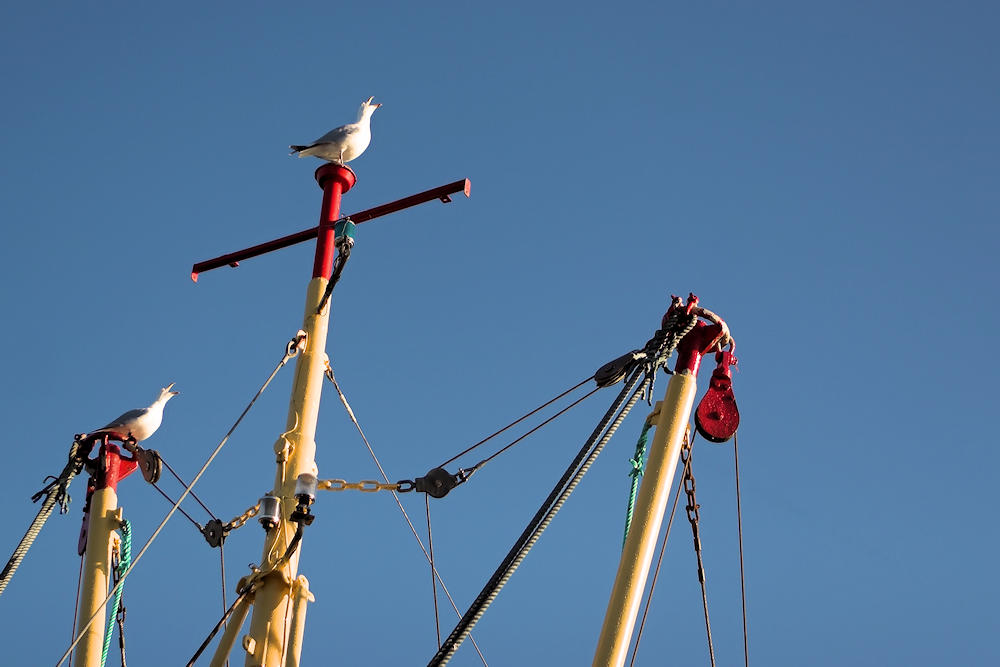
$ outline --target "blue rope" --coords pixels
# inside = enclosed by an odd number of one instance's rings
[[[634,508],[640,481],[645,465],[645,456],[648,440],[648,433],[652,426],[650,423],[646,423],[638,439],[634,456],[629,460],[633,468],[629,474],[632,479],[628,503],[626,512],[625,525],[623,540],[623,547],[629,531],[633,516]]]
[[[125,519],[120,526],[122,540],[120,560],[117,569],[117,575],[116,579],[121,577],[128,568],[131,561],[131,523]],[[107,624],[101,659],[101,667],[105,666],[116,618],[120,608],[123,586],[119,586],[114,597],[111,616]]]

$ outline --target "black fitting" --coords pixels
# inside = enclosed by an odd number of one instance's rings
[[[301,526],[309,526],[315,518],[315,515],[311,514],[308,504],[299,504],[289,517],[290,521],[297,523]]]
[[[211,519],[201,530],[202,534],[211,548],[221,547],[230,529],[218,519]]]
[[[442,468],[438,467],[429,471],[426,476],[414,479],[415,491],[426,493],[432,497],[437,498],[443,498],[454,488],[464,480]]]

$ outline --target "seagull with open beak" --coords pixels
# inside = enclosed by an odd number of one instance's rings
[[[367,101],[362,102],[356,122],[344,125],[330,131],[309,145],[291,145],[291,154],[296,154],[300,157],[313,156],[342,165],[360,156],[370,144],[371,138],[370,123],[372,114],[381,104],[372,104],[373,97],[369,97]]]

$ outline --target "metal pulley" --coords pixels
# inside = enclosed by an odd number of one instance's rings
[[[146,450],[136,446],[133,457],[137,463],[141,473],[145,480],[151,484],[155,484],[159,481],[162,470],[162,462],[158,451],[154,450]]]
[[[732,388],[732,377],[731,366],[736,366],[738,361],[729,350],[716,353],[717,367],[713,373],[707,392],[699,404],[695,414],[695,421],[698,432],[708,441],[722,444],[734,436],[739,426],[739,413]]]
[[[201,531],[210,547],[215,548],[222,545],[227,535],[228,530],[224,524],[218,519],[212,519],[205,524]]]
[[[443,498],[454,488],[465,480],[461,475],[453,475],[443,468],[438,467],[431,470],[423,477],[418,478],[414,480],[415,491],[426,493],[432,497],[437,498]]]
[[[607,363],[598,369],[594,375],[594,380],[598,387],[605,387],[613,385],[623,380],[631,369],[635,367],[636,363],[646,358],[647,354],[642,351],[632,351],[621,356]]]

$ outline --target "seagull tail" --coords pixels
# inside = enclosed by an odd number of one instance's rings
[[[299,157],[303,157],[302,151],[306,150],[310,146],[300,145],[292,145],[289,147],[291,150],[290,155],[298,154]]]

